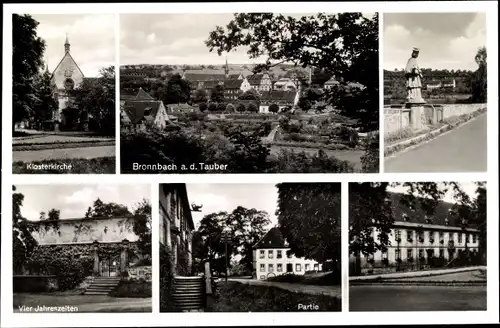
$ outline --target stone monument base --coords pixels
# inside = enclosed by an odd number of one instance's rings
[[[405,108],[410,109],[410,124],[411,128],[415,131],[418,131],[423,129],[427,126],[424,124],[425,115],[425,111],[424,107],[425,103],[424,101],[420,102],[411,101],[413,102],[408,102],[405,104]]]

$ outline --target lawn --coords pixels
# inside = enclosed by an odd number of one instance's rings
[[[13,174],[82,174],[90,173],[95,174],[114,174],[116,171],[116,157],[99,157],[97,158],[87,159],[83,158],[69,159],[33,161],[28,163],[21,161],[13,162],[12,170]],[[64,165],[66,168],[50,168],[51,163],[53,165]],[[43,167],[43,165],[47,165],[50,167]],[[38,169],[41,165],[42,169]]]
[[[115,145],[115,140],[103,141],[99,141],[85,140],[87,141],[74,142],[50,143],[39,143],[23,144],[19,144],[13,145],[13,151],[30,151],[37,150],[56,149],[73,148],[96,147],[111,146]]]
[[[341,277],[340,272],[335,273],[333,272],[321,272],[321,273],[306,275],[285,274],[266,279],[269,281],[278,282],[295,283],[302,284],[324,286],[337,286],[341,284]]]
[[[341,299],[322,295],[311,295],[292,292],[275,287],[250,285],[237,282],[229,282],[219,287],[216,297],[209,297],[206,312],[289,312],[306,311],[302,308],[312,305],[316,308],[308,311],[341,311]]]

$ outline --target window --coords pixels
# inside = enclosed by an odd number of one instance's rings
[[[282,272],[283,270],[283,265],[281,264],[277,264],[277,272]]]
[[[409,258],[413,258],[413,250],[411,249],[407,249],[407,256],[408,260]]]
[[[314,270],[317,271],[319,270],[319,264],[314,264]]]
[[[471,243],[471,234],[467,234],[467,238],[466,236],[467,240],[468,241],[466,242]]]
[[[273,250],[268,250],[268,257],[269,259],[273,259]]]
[[[398,243],[401,239],[401,230],[395,230],[395,238],[397,242],[398,240]]]
[[[476,243],[477,241],[477,235],[475,234],[471,235],[473,236],[473,243]]]
[[[277,253],[277,259],[281,259],[282,257],[282,250],[278,250]]]
[[[462,236],[463,238],[462,234],[463,233],[458,233],[458,243],[462,243]]]
[[[407,233],[407,240],[408,242],[412,242],[413,240],[413,232],[412,230],[408,230]]]
[[[439,252],[439,256],[440,258],[444,258],[444,249],[440,249]]]
[[[260,264],[260,272],[265,272],[265,264]]]
[[[397,249],[396,248],[395,253],[396,260],[400,260],[401,258],[401,250]]]
[[[261,275],[260,278],[261,280],[265,280],[265,276],[263,275]]]
[[[260,250],[259,258],[262,259],[266,258],[265,257],[265,251],[264,250]]]
[[[301,269],[301,264],[296,264],[296,272],[301,272],[302,268]]]
[[[272,264],[268,264],[268,272],[270,272],[270,273],[274,271],[274,265]]]
[[[287,258],[292,258],[292,254],[289,252],[287,252]]]
[[[449,231],[448,236],[449,241],[453,241],[454,237],[452,232],[450,232]]]
[[[388,258],[388,252],[387,251],[383,251],[382,254],[382,258],[383,260],[387,260]]]
[[[310,264],[305,264],[305,270],[306,272],[310,270]]]
[[[424,251],[425,250],[421,249],[419,251],[419,258],[424,258]]]
[[[434,257],[435,253],[434,249],[430,249],[429,252],[429,257]]]
[[[439,236],[440,240],[443,239],[444,239],[444,232],[439,232]]]

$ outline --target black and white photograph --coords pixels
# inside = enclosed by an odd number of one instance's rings
[[[340,262],[341,246],[340,219],[341,183],[281,183],[276,185],[272,184],[159,184],[160,312],[288,312],[341,311],[341,266]]]
[[[384,128],[384,172],[422,172],[487,172],[487,58],[486,35],[486,13],[481,13],[384,13],[383,28]]]
[[[121,173],[375,173],[379,172],[379,116],[378,13],[305,13],[281,14],[277,13],[193,14],[120,14],[120,115]]]
[[[349,311],[486,311],[487,298],[486,235],[487,186],[485,182],[418,182],[396,183],[379,182],[375,183],[349,183]]]
[[[12,116],[12,165],[14,174],[37,174],[50,173],[55,174],[82,173],[116,173],[115,146],[115,82],[116,48],[115,42],[116,14],[19,14],[12,15],[13,32],[12,75],[13,73]]]
[[[152,264],[151,241],[151,185],[17,185],[12,187],[13,213],[13,313],[43,313],[152,312]]]

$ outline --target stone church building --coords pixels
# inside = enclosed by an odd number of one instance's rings
[[[51,82],[54,89],[54,98],[58,106],[57,113],[54,113],[53,120],[59,122],[63,127],[68,123],[68,118],[65,111],[73,106],[71,93],[74,89],[78,89],[85,79],[85,76],[72,56],[70,52],[70,45],[67,35],[64,47],[65,52],[63,57],[52,73]],[[85,122],[87,119],[83,118]]]

